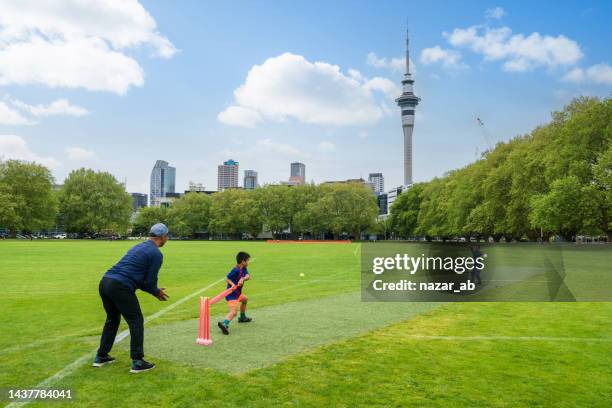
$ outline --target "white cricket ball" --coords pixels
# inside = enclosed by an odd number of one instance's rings
[[[305,276],[304,273],[300,273],[299,276],[303,278]]]

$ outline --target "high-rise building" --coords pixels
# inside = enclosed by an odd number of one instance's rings
[[[290,164],[290,179],[289,179],[291,184],[304,184],[306,180],[305,175],[305,164],[296,162]]]
[[[238,188],[239,167],[239,163],[231,159],[226,161],[221,165],[218,166],[218,191],[230,188]]]
[[[370,173],[368,177],[368,181],[374,184],[374,190],[375,194],[382,194],[384,191],[384,178],[382,173]]]
[[[256,171],[252,170],[245,170],[244,173],[244,183],[243,185],[244,189],[254,189],[258,187],[258,174]]]
[[[160,198],[165,197],[169,193],[175,193],[175,188],[176,168],[169,166],[168,162],[161,160],[157,160],[151,173],[150,184],[150,206],[159,206]]]
[[[409,36],[407,31],[406,44],[406,55],[405,59],[406,71],[402,82],[403,92],[395,101],[401,109],[402,126],[404,138],[404,185],[408,186],[412,184],[412,135],[414,126],[415,108],[418,104],[420,100],[414,93],[413,87],[414,81],[410,72],[409,45]]]
[[[137,212],[140,208],[147,207],[148,198],[147,194],[139,193],[130,193],[132,200],[132,212]]]

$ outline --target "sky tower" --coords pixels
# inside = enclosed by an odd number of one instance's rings
[[[404,138],[404,185],[411,185],[413,181],[412,178],[412,135],[414,126],[415,108],[418,104],[420,100],[414,93],[413,88],[414,81],[410,72],[409,43],[409,34],[407,30],[406,41],[406,53],[405,60],[406,70],[402,84],[403,89],[402,93],[395,101],[401,109],[402,126]]]

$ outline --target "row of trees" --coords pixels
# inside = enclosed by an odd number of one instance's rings
[[[68,232],[85,233],[124,232],[130,227],[131,203],[131,196],[124,191],[124,187],[109,173],[83,169],[72,171],[61,188],[55,188],[51,171],[40,164],[14,160],[4,162],[0,161],[0,229],[8,229],[14,234],[19,231],[29,233],[53,229],[60,225]]]
[[[418,183],[399,197],[393,205],[389,228],[401,237],[424,236],[444,238],[478,236],[512,239],[528,238],[532,240],[557,234],[568,240],[577,234],[606,235],[612,241],[612,227],[610,220],[612,209],[612,99],[582,98],[574,100],[561,111],[553,113],[551,122],[537,128],[529,134],[515,138],[506,143],[500,143],[476,162],[426,183]]]
[[[331,234],[338,239],[343,233],[357,238],[374,225],[378,212],[376,201],[371,191],[362,183],[345,184],[288,186],[282,185],[270,185],[254,190],[231,189],[216,193],[210,196],[202,194],[187,194],[174,202],[171,207],[152,207],[141,209],[133,226],[136,232],[144,233],[152,223],[161,221],[167,223],[174,234],[181,236],[193,236],[205,231],[217,237],[222,235],[237,238],[246,233],[254,237],[264,230],[271,232],[274,238],[289,230],[294,236],[306,234],[315,237]]]
[[[166,222],[174,236],[191,237],[204,233],[235,238],[248,234],[255,237],[263,230],[269,231],[276,237],[289,229],[293,235],[306,234],[313,236],[332,235],[337,238],[344,234],[356,237],[374,225],[378,211],[375,199],[370,190],[362,184],[305,185],[299,186],[270,185],[254,190],[231,189],[210,195],[190,193],[175,201],[171,207],[150,207],[142,209],[131,225],[131,197],[110,173],[81,169],[72,171],[60,188],[54,189],[54,181],[49,169],[37,164],[11,160],[0,164],[0,228],[28,233],[51,229],[58,225],[67,232],[85,234],[114,233],[125,234],[132,226],[134,233],[146,234],[151,225],[158,222]]]

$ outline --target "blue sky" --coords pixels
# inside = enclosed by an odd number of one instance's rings
[[[177,190],[185,190],[190,179],[215,190],[217,165],[230,157],[240,162],[240,170],[258,170],[260,183],[288,180],[290,161],[304,161],[308,180],[320,181],[365,177],[371,172],[383,172],[387,189],[402,182],[402,136],[399,112],[392,99],[399,93],[406,24],[408,18],[416,93],[423,99],[417,109],[413,145],[415,181],[425,181],[473,161],[490,141],[509,139],[547,121],[550,114],[578,95],[610,96],[612,85],[611,27],[612,3],[604,1],[525,2],[308,1],[200,2],[112,2],[104,9],[80,6],[68,0],[55,7],[41,8],[40,4],[7,0],[0,7],[0,157],[36,160],[50,166],[60,184],[70,170],[83,166],[108,171],[127,184],[128,192],[148,192],[150,170],[157,159],[165,159],[177,168]],[[484,128],[479,127],[475,117],[483,119]]]

